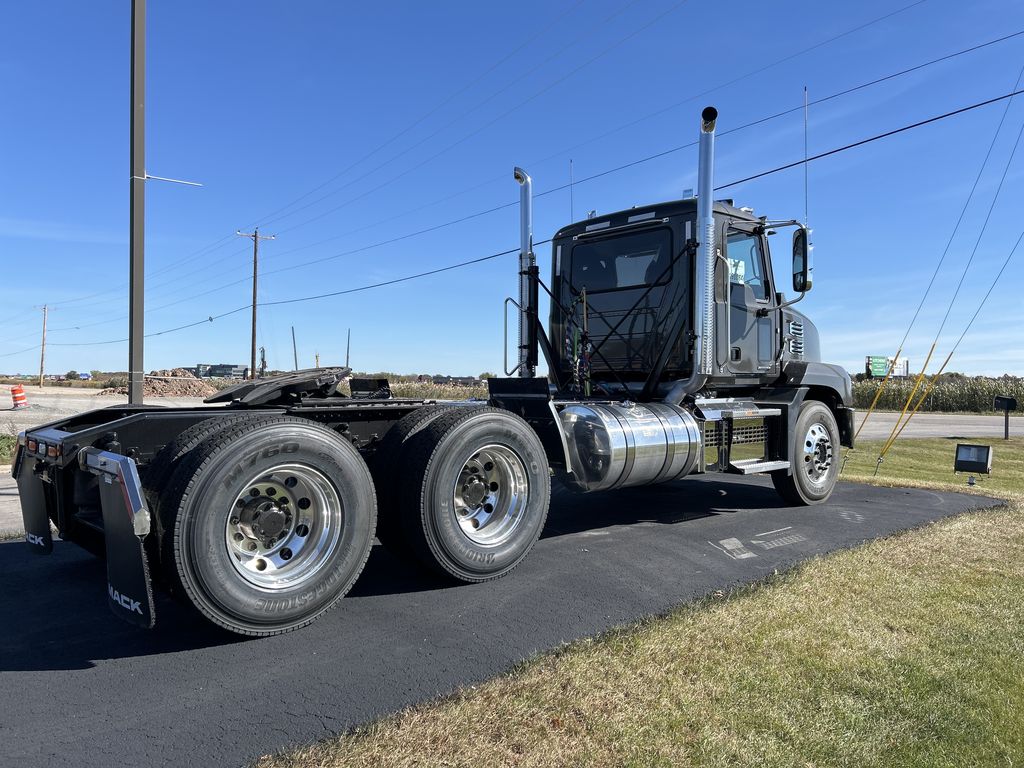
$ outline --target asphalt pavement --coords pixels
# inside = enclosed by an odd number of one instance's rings
[[[765,478],[703,478],[584,497],[557,491],[546,530],[531,556],[508,577],[482,585],[452,586],[421,575],[377,546],[353,591],[332,612],[305,630],[267,639],[243,640],[211,628],[165,596],[158,598],[156,630],[146,632],[121,623],[106,608],[105,565],[73,545],[57,542],[52,557],[36,556],[19,541],[0,543],[0,699],[3,703],[0,731],[4,762],[19,766],[227,766],[244,764],[260,754],[326,737],[392,712],[500,674],[533,654],[655,614],[717,590],[757,580],[808,558],[996,502],[973,496],[841,483],[828,504],[812,508],[786,508]]]

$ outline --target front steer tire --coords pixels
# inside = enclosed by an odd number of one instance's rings
[[[236,634],[262,636],[287,632],[309,624],[335,605],[352,586],[365,564],[372,545],[376,520],[376,498],[368,467],[353,446],[331,430],[304,419],[270,415],[261,419],[239,421],[215,433],[183,456],[169,481],[160,507],[171,548],[175,591],[211,622]]]
[[[467,583],[482,582],[505,575],[523,561],[539,537],[547,516],[551,488],[549,468],[544,448],[535,432],[523,419],[507,411],[487,406],[443,413],[408,439],[403,468],[407,472],[399,491],[400,512],[406,541],[422,565],[440,574]]]
[[[803,506],[823,503],[831,496],[838,478],[840,467],[840,436],[834,414],[823,402],[809,400],[802,403],[791,440],[793,445],[790,474],[783,470],[770,473],[773,484],[780,496],[790,504]]]

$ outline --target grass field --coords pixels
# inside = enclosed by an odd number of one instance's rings
[[[13,454],[17,441],[16,435],[0,432],[0,464],[8,464],[13,458]]]
[[[680,608],[673,613],[538,657],[503,677],[401,713],[336,739],[257,761],[260,768],[303,766],[663,765],[752,766],[928,766],[1017,765],[1024,759],[1024,439],[996,442],[994,474],[980,489],[1008,500],[1003,508],[964,515],[813,561],[759,584]],[[888,456],[877,480],[964,489],[965,478],[951,475],[953,440],[916,440],[900,443]],[[849,457],[844,477],[870,479],[880,444],[867,442]]]

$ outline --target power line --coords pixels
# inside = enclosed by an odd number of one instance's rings
[[[362,286],[313,296],[259,303],[259,307],[287,304],[324,298],[353,293],[405,282],[488,261],[507,255],[519,252],[518,247],[427,271]],[[250,309],[250,305],[246,304],[231,310],[196,321],[160,331],[146,334],[146,338],[155,337],[206,324]],[[53,346],[94,346],[127,342],[126,338],[93,342],[66,342],[53,344]],[[534,243],[540,245],[551,242],[550,239]]]
[[[327,180],[285,205],[264,216],[260,219],[268,223],[277,220],[274,217],[323,188],[329,185],[403,136],[435,114],[442,108],[483,80],[492,72],[553,28],[556,24],[578,8],[584,0],[578,0],[574,4],[557,16],[554,20],[530,37],[467,84],[438,103],[431,109],[371,151],[347,166]],[[493,92],[485,101],[477,105],[474,110],[508,87],[507,85],[502,91]],[[513,84],[534,71],[536,67],[512,82]],[[559,47],[559,53],[564,53],[566,47]],[[293,211],[287,215],[292,215],[299,211]],[[627,3],[623,10],[631,4]]]
[[[644,26],[614,44],[547,87],[451,145],[392,179],[362,194],[307,220],[281,231],[290,231],[318,220],[386,186],[412,172],[503,118],[513,113],[530,101],[549,90],[619,45],[655,23],[665,16],[678,8],[685,0],[681,1]],[[776,61],[694,95],[676,105],[677,106],[717,90],[746,80],[755,75],[864,29],[922,4],[929,0],[917,0],[907,5],[861,24],[804,49],[781,58]],[[453,125],[455,120],[446,127]],[[432,138],[436,133],[427,138]]]
[[[928,0],[919,1],[876,18],[838,34],[816,44],[738,77],[664,108],[627,123],[586,141],[534,162],[544,162],[565,153],[600,139],[676,108],[695,99],[707,94],[748,78],[787,61],[840,39],[916,6]],[[822,98],[811,101],[809,105],[816,105],[848,94],[919,70],[1014,38],[1024,34],[1024,29],[933,59],[916,65],[846,89]],[[369,225],[366,225],[339,235],[288,251],[282,252],[280,256],[326,243],[373,227],[419,211],[436,204],[454,198],[497,180],[498,176],[487,181],[456,193],[398,215],[392,216]],[[206,254],[212,247],[215,251],[217,244],[226,244],[232,236],[225,236],[209,246],[204,247],[182,261],[154,273],[159,274]],[[695,143],[689,143],[658,154],[596,175],[582,181],[588,180],[650,160],[691,146]],[[762,118],[731,130],[738,130],[787,115],[799,110],[803,107],[795,107]],[[60,302],[61,306],[93,297],[111,293],[119,289],[109,289],[101,292]],[[160,287],[168,285],[210,268],[207,266],[193,272],[179,275],[164,283],[159,284],[153,287]],[[452,222],[456,223],[517,204],[513,202],[508,204],[494,208]],[[54,330],[74,330],[109,323],[115,320],[68,327]],[[548,194],[564,189],[569,185],[564,185],[540,194]],[[310,191],[313,192],[329,183],[331,180]],[[275,213],[285,210],[289,205],[279,209]],[[718,134],[722,136],[733,131],[728,131]],[[235,284],[230,282],[226,287]],[[299,198],[307,197],[308,193]],[[336,178],[344,172],[332,178]]]
[[[585,0],[577,0],[574,4],[558,15],[550,22],[461,88],[448,96],[387,140],[349,165],[326,181],[320,184],[289,203],[247,225],[253,227],[260,222],[269,223],[278,214],[341,177],[397,140],[422,123],[456,98],[484,80],[492,72],[553,28],[563,19],[577,9]],[[203,247],[175,263],[153,272],[153,276],[179,268],[184,264],[206,255],[226,245],[234,238],[229,234]],[[62,305],[110,294],[119,288],[106,290],[61,302]],[[537,70],[536,66],[500,90],[493,92],[474,109],[486,103],[516,82]],[[570,47],[584,37],[580,36],[571,46],[561,46],[555,55],[561,55]],[[608,20],[638,1],[631,0]]]
[[[876,135],[803,159],[789,163],[719,186],[715,187],[717,191],[764,177],[785,170],[789,169],[882,139],[951,117],[1010,98],[1024,92],[1024,90],[1014,90],[1013,92],[989,99]]]
[[[755,179],[761,178],[858,147],[951,117],[959,115],[1007,99],[1024,92],[1024,90],[1015,90],[1013,92],[985,100],[892,130],[885,132],[793,162],[784,164],[748,177],[715,187],[716,191],[737,185]],[[437,273],[488,260],[504,254],[496,254],[491,256],[460,263],[455,265],[365,287],[358,290],[387,285]],[[356,252],[363,252],[387,244],[415,236],[418,233],[410,233],[399,237],[373,244],[341,254],[337,254],[334,258]],[[581,183],[618,170],[613,169],[585,178],[574,183]],[[294,265],[267,272],[266,274],[277,273],[298,268],[306,265]],[[627,165],[633,165],[667,154],[662,152],[634,162]],[[303,299],[296,299],[279,302],[270,302],[269,306],[278,303],[292,303]],[[538,195],[549,194],[565,186],[564,185]],[[344,291],[322,295],[341,295]],[[437,225],[430,230],[441,228],[445,225]],[[114,343],[119,340],[93,343]],[[194,323],[182,327],[192,327],[198,323]],[[231,285],[247,281],[242,279]],[[177,329],[172,329],[160,333],[167,333]],[[65,342],[62,346],[74,345]],[[309,299],[321,297],[318,295]]]
[[[302,222],[280,230],[282,232],[288,232],[319,220],[398,181],[472,138],[496,123],[519,111],[529,103],[557,86],[635,36],[646,30],[690,0],[678,0],[672,6],[641,27],[619,39],[567,73],[502,113],[409,168],[370,189],[355,196]],[[343,189],[354,184],[380,169],[383,164],[348,183]],[[457,122],[453,122],[423,140],[428,140]],[[422,141],[406,150],[404,154],[423,143]]]
[[[983,160],[969,192],[930,279],[893,358],[893,366],[882,380],[868,409],[854,437],[858,436],[874,411],[892,375],[895,366],[903,350],[911,332],[930,293],[962,223],[989,161],[1013,100],[1009,98],[1007,102],[988,147]],[[937,334],[922,370],[922,375],[934,351],[938,338]],[[1014,89],[1018,88],[1024,73],[1024,67],[1022,67],[1015,82]],[[899,425],[898,421],[893,433],[898,435],[897,429]],[[907,403],[914,398],[912,393]],[[921,377],[917,380],[919,385]]]

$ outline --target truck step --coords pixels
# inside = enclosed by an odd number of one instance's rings
[[[729,398],[717,398],[715,399],[699,399],[695,401],[695,406],[705,421],[720,421],[728,419],[742,419],[781,416],[781,408],[761,407],[749,399]]]
[[[763,473],[786,469],[790,468],[790,462],[785,460],[775,460],[749,459],[743,460],[731,461],[729,465],[729,471],[733,473],[742,474],[752,474]]]

